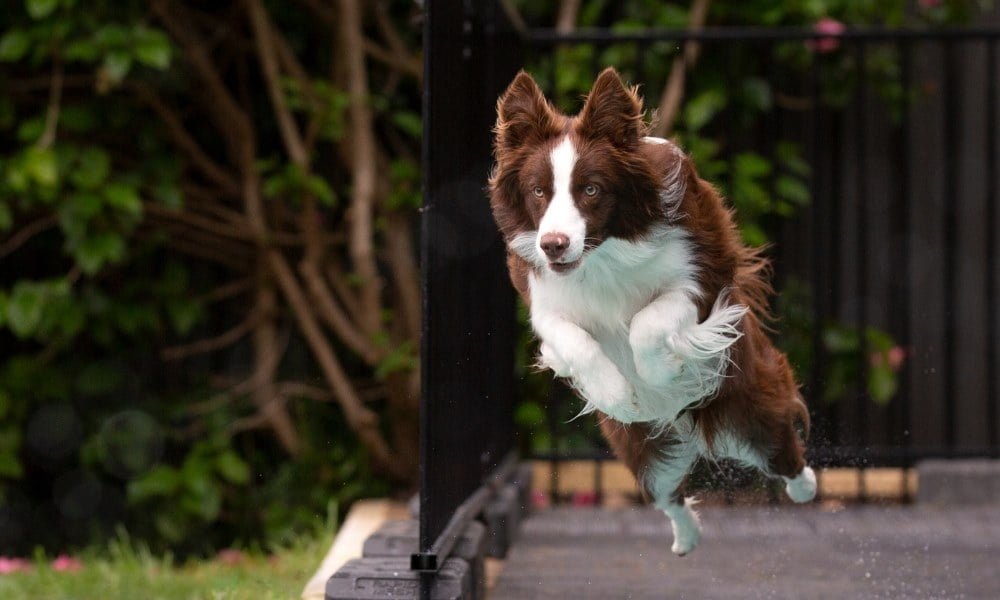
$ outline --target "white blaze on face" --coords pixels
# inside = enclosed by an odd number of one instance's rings
[[[546,256],[539,243],[543,235],[550,233],[561,233],[569,238],[569,246],[559,262],[570,263],[579,259],[583,253],[586,230],[586,222],[576,206],[571,192],[572,174],[578,155],[570,137],[566,136],[550,153],[550,160],[553,170],[553,194],[552,199],[540,223],[536,243],[536,248],[540,256]]]

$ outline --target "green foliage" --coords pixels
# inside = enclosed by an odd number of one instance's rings
[[[228,379],[246,377],[247,344],[215,358],[180,364],[161,361],[160,350],[189,338],[214,336],[247,307],[211,299],[210,291],[231,281],[217,269],[165,248],[178,229],[166,227],[199,203],[187,187],[206,188],[139,90],[150,90],[184,121],[202,98],[174,42],[151,16],[147,2],[90,3],[73,0],[15,0],[0,13],[0,495],[5,517],[30,524],[13,538],[0,526],[0,543],[6,553],[22,553],[35,546],[59,551],[107,537],[120,524],[155,550],[206,553],[234,542],[289,539],[310,526],[332,505],[335,511],[359,497],[387,493],[388,485],[372,473],[335,405],[286,397],[293,419],[304,424],[302,453],[292,461],[276,447],[272,435],[254,429],[254,408],[245,394],[231,394]],[[339,198],[350,191],[350,179],[325,167],[309,173],[278,158],[261,162],[259,172],[269,211],[293,210],[309,197],[317,201],[330,219],[339,218]],[[282,82],[296,119],[316,119],[313,143],[335,146],[344,138],[348,94],[321,77],[303,89],[291,78]],[[395,137],[411,140],[420,136],[419,95],[408,91],[372,102]],[[408,211],[420,201],[418,159],[393,159],[393,207]],[[328,30],[292,22],[284,32],[295,47],[329,47]],[[388,353],[374,376],[381,378],[415,367],[416,349],[403,343]],[[219,135],[201,125],[190,128],[209,154],[218,154]],[[280,148],[280,135],[258,114],[261,148]],[[34,587],[0,587],[1,597],[42,597],[18,590],[52,590],[48,582]],[[313,378],[311,362],[299,358],[294,377]],[[250,90],[260,107],[268,103],[262,87]],[[51,85],[62,82],[57,101],[52,103]],[[278,321],[285,339],[288,321]]]

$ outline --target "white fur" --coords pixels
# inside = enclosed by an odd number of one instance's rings
[[[793,478],[783,478],[786,482],[786,492],[793,501],[799,503],[809,502],[814,498],[817,490],[817,483],[815,473],[810,467],[806,466],[799,474]]]
[[[662,138],[648,136],[641,139],[646,143],[660,145],[668,145],[678,159],[675,168],[664,177],[660,191],[660,198],[670,219],[676,219],[680,217],[679,208],[686,190],[686,185],[682,175],[684,153],[677,145],[670,141]]]
[[[567,373],[588,403],[583,412],[599,410],[624,423],[639,420],[670,424],[683,409],[710,400],[718,391],[729,363],[728,350],[741,335],[737,325],[747,310],[743,305],[727,305],[723,294],[706,320],[698,324],[695,301],[700,295],[690,241],[683,228],[663,227],[653,230],[646,239],[634,242],[611,238],[586,255],[578,268],[566,274],[556,274],[544,269],[529,275],[533,328],[546,347],[540,362],[563,376]],[[512,241],[511,247],[524,256],[530,234],[523,234]],[[533,262],[540,267],[544,260],[535,252]],[[566,324],[574,324],[573,333],[567,333]]]
[[[674,539],[671,549],[677,556],[684,556],[694,550],[701,538],[701,528],[699,516],[692,508],[697,502],[692,498],[684,498],[684,505],[668,504],[661,509],[670,518]]]
[[[539,244],[537,250],[540,255],[544,256],[540,243],[543,236],[550,233],[561,233],[569,238],[569,246],[560,258],[560,262],[571,263],[579,259],[583,254],[586,232],[586,223],[583,216],[577,208],[571,190],[572,174],[578,156],[571,139],[567,136],[549,153],[553,171],[553,195],[548,207],[540,222],[537,238]]]

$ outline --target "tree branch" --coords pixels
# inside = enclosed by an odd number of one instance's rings
[[[372,366],[376,364],[382,355],[371,341],[357,329],[341,308],[333,296],[315,265],[312,261],[303,261],[300,266],[300,271],[317,310],[317,316],[353,351],[362,357],[368,365]]]
[[[580,0],[562,0],[560,3],[555,28],[557,33],[564,34],[570,33],[576,28],[580,4]]]
[[[56,52],[51,79],[50,95],[46,113],[45,126],[42,134],[36,142],[36,146],[40,148],[49,148],[55,142],[58,126],[63,85],[63,71],[62,62],[58,52]]]
[[[669,77],[660,98],[658,121],[651,130],[651,135],[658,137],[666,137],[672,131],[673,125],[677,117],[684,94],[686,71],[696,63],[700,50],[700,45],[693,41],[687,41],[684,46],[682,53],[674,59]],[[707,18],[710,0],[694,0],[689,17],[689,30],[697,31],[703,28]]]
[[[349,213],[350,228],[349,237],[349,251],[354,265],[354,269],[360,280],[362,309],[361,322],[365,331],[371,335],[380,330],[382,283],[377,268],[373,246],[374,231],[372,223],[375,195],[377,158],[371,111],[368,105],[367,71],[364,63],[361,12],[358,0],[340,0],[341,14],[341,44],[347,66],[350,126],[350,138],[352,147],[352,177],[353,197]]]
[[[182,359],[193,355],[207,353],[227,347],[237,342],[251,331],[261,321],[261,312],[254,310],[248,315],[246,319],[236,326],[217,336],[182,345],[165,348],[161,352],[161,356],[164,360],[171,361]]]
[[[0,245],[0,258],[3,258],[12,253],[36,235],[58,224],[58,218],[54,213],[36,220],[20,229],[12,235]]]
[[[308,170],[309,158],[297,125],[289,109],[281,86],[279,68],[271,26],[265,9],[259,0],[245,0],[254,32],[258,57],[262,65],[268,90],[283,142],[292,162],[304,170]]]
[[[156,95],[148,86],[136,83],[128,86],[135,91],[140,100],[147,104],[157,115],[166,127],[166,132],[178,149],[187,154],[191,164],[211,181],[230,193],[238,192],[239,186],[237,180],[230,175],[226,170],[209,156],[186,130],[179,116]]]

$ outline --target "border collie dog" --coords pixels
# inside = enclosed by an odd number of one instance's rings
[[[698,175],[692,163],[678,147],[665,139],[645,137],[642,102],[635,88],[625,87],[614,68],[600,73],[577,116],[562,115],[547,101],[531,76],[521,71],[499,100],[494,149],[496,165],[490,179],[491,210],[507,244],[509,272],[514,286],[529,304],[532,329],[540,340],[539,364],[569,381],[585,402],[584,412],[598,412],[603,435],[636,476],[643,494],[672,520],[673,552],[681,556],[693,550],[701,536],[693,499],[682,496],[681,487],[696,458],[733,459],[785,480],[787,494],[796,502],[810,501],[817,491],[814,472],[804,463],[802,434],[808,433],[808,413],[786,358],[767,338],[768,265],[758,252],[742,244],[732,216],[716,190]]]

